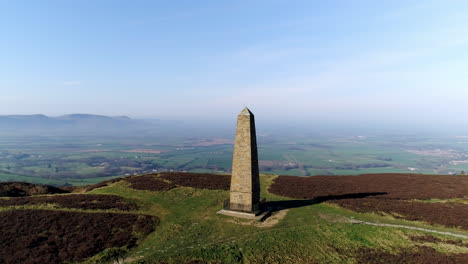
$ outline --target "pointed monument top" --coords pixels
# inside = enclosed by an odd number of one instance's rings
[[[252,115],[253,117],[253,114],[246,106],[240,113],[239,115]]]

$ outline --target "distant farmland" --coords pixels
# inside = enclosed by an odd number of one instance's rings
[[[232,139],[181,137],[168,140],[159,138],[144,137],[136,138],[129,136],[116,138],[99,136],[80,137],[76,136],[48,137],[16,137],[0,138],[0,181],[19,179],[29,182],[46,183],[59,185],[68,184],[88,184],[112,177],[163,171],[180,171],[226,173],[230,172],[232,155]],[[367,173],[409,173],[442,174],[457,174],[468,170],[468,144],[460,144],[460,138],[430,138],[420,139],[385,136],[386,137],[357,137],[293,138],[286,141],[280,137],[266,136],[259,136],[259,150],[260,168],[262,173],[282,175],[312,176],[317,175],[353,175]]]

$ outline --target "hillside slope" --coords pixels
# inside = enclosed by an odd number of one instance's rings
[[[336,176],[329,178],[312,177],[308,178],[261,175],[262,197],[267,198],[269,206],[275,209],[273,215],[263,222],[236,219],[216,214],[229,194],[229,176],[223,175],[179,173],[163,173],[129,177],[111,181],[96,186],[75,190],[84,193],[0,199],[0,214],[6,214],[1,225],[16,230],[25,230],[25,219],[29,219],[28,225],[35,226],[31,221],[50,222],[53,229],[65,224],[59,221],[51,222],[47,218],[56,218],[65,213],[76,214],[75,219],[81,219],[83,213],[108,222],[103,229],[109,235],[100,247],[92,246],[101,236],[96,226],[86,226],[96,237],[88,237],[79,255],[73,255],[53,248],[58,245],[66,249],[79,240],[72,238],[55,241],[49,237],[60,237],[59,233],[43,235],[37,230],[28,229],[28,237],[11,237],[0,242],[18,246],[14,249],[0,244],[0,263],[18,263],[11,260],[11,252],[48,252],[51,263],[60,263],[66,260],[77,262],[98,263],[123,258],[126,263],[468,263],[468,227],[465,223],[468,200],[468,181],[466,176],[438,176],[389,174],[354,176]],[[432,210],[452,221],[444,221],[428,213]],[[31,253],[29,261],[23,258],[21,263],[39,263],[30,260],[39,255]],[[126,220],[111,220],[119,215],[130,217]],[[30,219],[31,210],[39,215],[38,219]],[[127,226],[113,227],[110,220]],[[423,206],[424,210],[401,210],[402,208],[419,208]],[[414,188],[402,187],[403,183],[414,184]],[[129,233],[119,233],[119,230],[134,230]],[[75,234],[80,231],[72,228],[69,233]],[[383,226],[369,225],[364,223],[377,223]],[[434,192],[419,192],[426,189]],[[79,196],[84,198],[66,198]],[[111,241],[122,241],[116,244]]]

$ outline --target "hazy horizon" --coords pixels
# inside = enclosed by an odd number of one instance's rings
[[[468,136],[468,127],[460,125],[455,126],[445,123],[422,122],[412,123],[405,120],[376,120],[372,121],[348,120],[339,121],[322,119],[310,120],[302,120],[291,118],[282,118],[270,119],[258,116],[254,113],[256,117],[257,129],[259,133],[275,134],[285,136],[302,137],[306,135],[316,136],[320,135],[324,136],[345,135],[351,136],[398,135],[441,136]],[[196,132],[198,136],[213,137],[219,137],[232,136],[235,130],[237,113],[225,118],[217,117],[206,117],[200,116],[196,118],[181,117],[177,118],[153,117],[145,117],[122,115],[109,116],[91,113],[65,113],[60,115],[44,115],[53,119],[71,115],[83,115],[113,117],[120,117],[125,116],[138,123],[127,123],[117,124],[124,134],[133,133],[138,130],[149,132],[166,133],[173,136]],[[31,119],[29,124],[24,118],[22,126],[8,126],[8,120],[0,120],[0,129],[4,130],[2,135],[11,134],[7,131],[28,135],[38,133],[37,129],[53,133],[69,133],[73,131],[74,135],[82,130],[68,130],[63,127],[48,126],[48,122],[43,123],[39,120]],[[76,128],[85,128],[88,133],[94,130],[97,134],[110,133],[115,125],[103,123],[97,127],[94,119],[89,123],[76,123]],[[183,133],[174,133],[175,129],[187,130]],[[43,115],[39,113],[19,116],[26,116]],[[11,116],[18,116],[14,115],[0,115],[0,117]]]

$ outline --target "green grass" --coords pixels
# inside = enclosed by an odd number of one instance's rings
[[[412,248],[423,243],[413,241],[407,237],[415,235],[424,235],[424,232],[398,228],[380,227],[350,223],[345,220],[351,218],[370,222],[396,224],[419,227],[468,235],[466,231],[438,226],[431,226],[426,223],[402,220],[370,213],[363,214],[344,209],[332,204],[323,203],[289,209],[285,217],[275,225],[267,227],[261,227],[245,224],[248,220],[234,220],[234,218],[216,214],[221,209],[223,202],[229,195],[229,191],[197,189],[182,187],[162,192],[143,191],[131,189],[125,181],[120,181],[109,186],[94,190],[88,193],[119,195],[140,205],[140,210],[125,213],[131,213],[155,215],[161,219],[155,231],[139,242],[137,247],[129,251],[121,249],[111,249],[90,260],[101,259],[117,253],[127,254],[127,260],[134,260],[130,263],[182,263],[192,260],[219,263],[356,263],[356,254],[360,248],[370,248],[391,252],[397,252],[407,248]],[[270,201],[291,199],[269,193],[268,188],[276,175],[261,175],[261,196]],[[69,209],[46,204],[0,208],[0,211],[18,209],[33,209],[100,212],[103,210],[91,210]],[[423,244],[445,253],[468,253],[468,248],[442,243],[425,243]],[[454,239],[448,236],[429,234],[444,239]],[[427,202],[444,202],[437,200],[430,200]],[[108,212],[117,212],[113,210],[104,210]]]
[[[360,214],[325,203],[290,209],[285,218],[274,226],[265,228],[234,223],[232,218],[216,214],[221,208],[223,202],[229,195],[227,191],[195,189],[184,187],[162,192],[139,191],[131,189],[122,181],[106,187],[92,191],[92,193],[115,194],[134,201],[142,207],[138,213],[156,215],[162,220],[156,231],[143,240],[137,248],[130,251],[129,257],[137,263],[156,263],[160,261],[171,263],[177,263],[193,260],[199,260],[226,263],[308,263],[315,261],[322,263],[355,263],[355,253],[359,248],[368,247],[394,252],[415,245],[407,237],[411,234],[420,234],[420,232],[403,229],[351,224],[340,221],[343,217],[360,219],[366,221],[409,225],[445,231],[449,230],[460,233],[467,232],[440,227],[433,227],[423,223],[406,221],[370,214]],[[263,175],[261,179],[262,183],[262,196],[270,200],[289,200],[288,198],[277,196],[266,191],[275,175]],[[468,249],[457,248],[458,251],[468,252]]]

